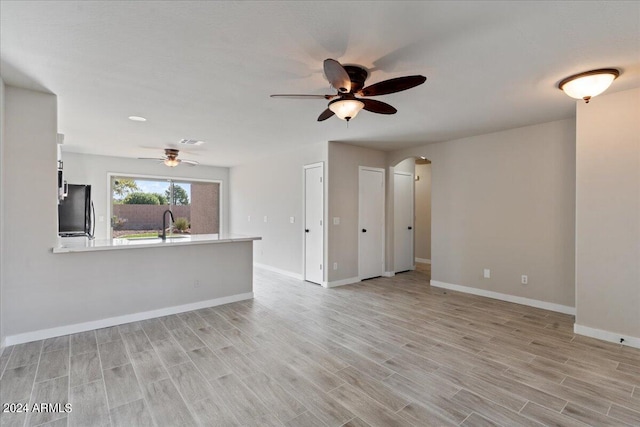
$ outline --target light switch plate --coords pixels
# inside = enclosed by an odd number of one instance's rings
[[[266,216],[264,216],[264,223],[267,223],[268,221],[268,217]]]
[[[340,217],[333,217],[333,225],[339,225],[340,223]]]
[[[293,224],[295,223],[295,217],[291,216],[290,219],[290,223]]]
[[[483,277],[488,279],[489,278],[491,277],[491,270],[489,269],[484,269],[484,275]]]

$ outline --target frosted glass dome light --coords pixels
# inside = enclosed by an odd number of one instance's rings
[[[569,96],[576,99],[583,99],[587,104],[591,98],[604,92],[619,75],[618,69],[598,69],[574,75],[562,80],[557,86]]]
[[[349,121],[355,117],[362,108],[363,110],[364,104],[362,101],[355,99],[340,99],[342,100],[332,101],[329,105],[329,109],[335,113],[341,120]]]

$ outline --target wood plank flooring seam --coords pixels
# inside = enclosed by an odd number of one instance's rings
[[[193,363],[187,354],[187,357],[194,366],[200,375],[209,386],[210,387],[214,387],[209,380],[200,369],[197,364]],[[231,411],[231,408],[228,407],[224,401],[220,402],[226,407],[226,409],[230,411],[232,415],[236,422],[240,425],[239,421]],[[191,327],[191,326],[185,323],[185,327],[189,329],[192,333],[196,334]],[[203,401],[209,398],[207,395],[206,397],[197,401],[192,402],[193,405],[201,401]],[[180,391],[176,384],[171,375],[169,376],[178,390],[178,394]],[[193,412],[189,403],[187,403],[187,407]],[[206,348],[212,351],[208,346],[204,343]],[[180,394],[183,399],[184,401],[184,397]],[[164,369],[167,369],[166,365]]]
[[[2,370],[0,372],[0,379],[2,379],[7,368],[8,364],[9,361],[11,357],[15,346],[12,346],[9,348],[9,352],[6,357],[6,363],[2,366]],[[0,358],[4,358],[7,351],[7,350],[6,346]]]
[[[152,421],[156,427],[161,427],[157,424],[156,420],[151,411],[151,408],[147,400],[146,395],[143,390],[137,375],[135,375],[135,367],[131,364],[133,371],[134,369],[134,374],[139,387],[140,387],[142,396],[141,397],[145,405],[151,416]],[[126,343],[124,347],[127,354],[128,358],[131,362],[131,353]],[[111,420],[111,410],[116,408],[112,408],[107,398],[107,403],[109,410],[109,415]],[[118,331],[124,343],[124,338],[122,330],[121,331],[119,327]],[[104,369],[102,373],[104,379]],[[105,393],[106,391],[106,382],[105,384]]]
[[[108,402],[107,395],[106,385],[104,379],[104,372],[103,365],[99,349],[100,345],[98,342],[97,335],[97,331],[96,334],[96,340],[98,348],[97,352],[100,365],[101,382],[104,393],[105,398],[107,410],[107,418],[108,416],[110,426],[114,424],[113,423],[111,417],[111,413]],[[118,335],[120,334],[118,329]],[[125,352],[126,350],[126,345],[125,347]]]
[[[34,377],[34,379],[31,391],[28,402],[30,404],[34,402],[35,402],[35,397],[34,395],[36,387],[35,377],[37,376],[37,368]],[[26,414],[24,418],[23,425],[26,425],[29,418],[28,414]],[[42,353],[42,348],[41,346],[40,356],[39,354],[38,361],[38,367],[39,369],[40,360]]]

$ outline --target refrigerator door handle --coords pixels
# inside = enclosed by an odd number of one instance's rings
[[[94,239],[95,237],[95,209],[93,201],[91,201],[92,216],[90,218],[90,227],[91,231],[89,237],[90,239]]]

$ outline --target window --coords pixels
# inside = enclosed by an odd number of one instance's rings
[[[167,210],[171,211],[175,221],[167,227],[167,237],[182,237],[195,234],[218,234],[220,230],[220,182],[148,177],[111,175],[110,179],[111,207],[110,233],[113,238],[137,239],[154,238],[162,233],[163,213]]]

